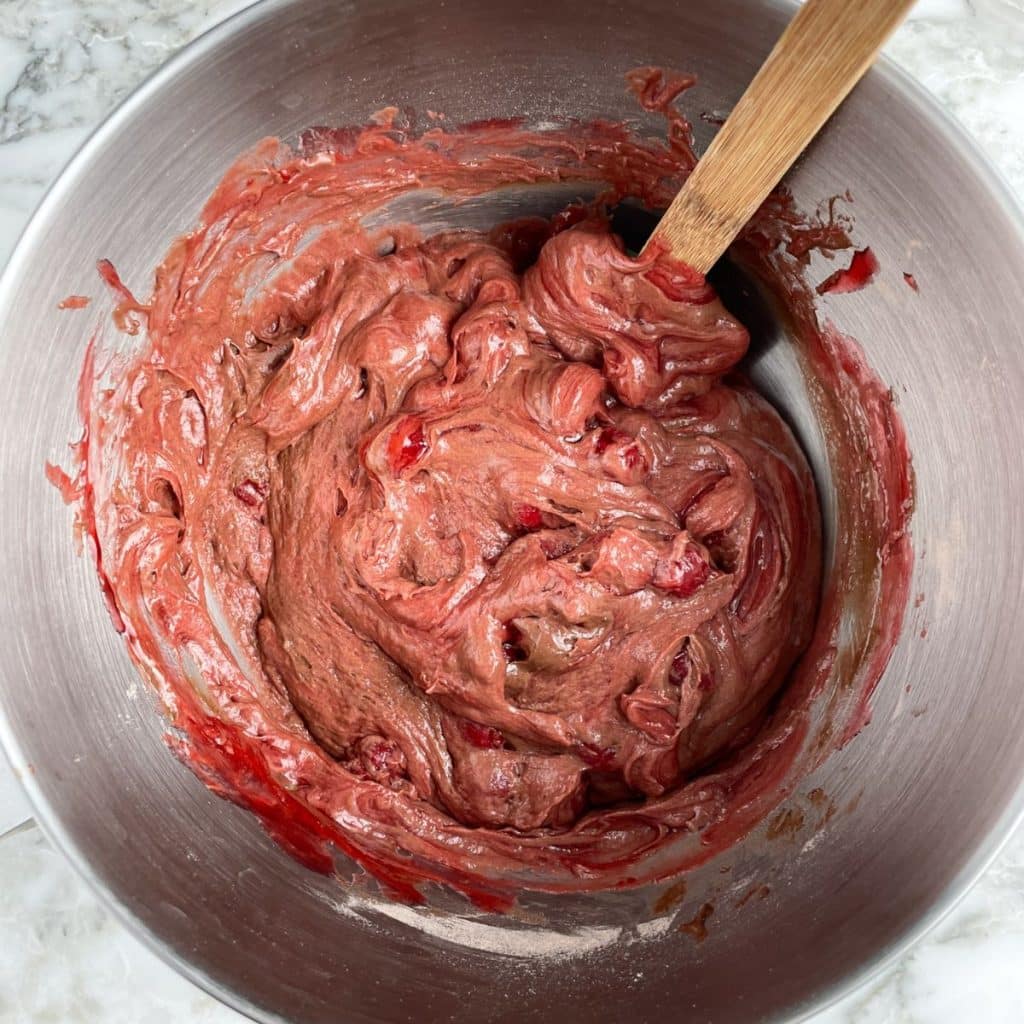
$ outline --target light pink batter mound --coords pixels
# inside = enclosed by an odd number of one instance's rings
[[[329,844],[346,850],[411,899],[416,880],[434,877],[476,892],[524,884],[547,888],[595,888],[652,875],[641,862],[684,835],[724,824],[730,808],[779,774],[771,759],[800,729],[762,730],[768,708],[813,634],[821,582],[818,508],[808,465],[779,415],[740,378],[727,376],[747,350],[748,336],[700,276],[662,256],[632,260],[592,206],[556,220],[422,237],[411,226],[367,229],[365,219],[389,200],[419,187],[468,196],[511,182],[580,179],[630,184],[651,204],[664,200],[693,159],[676,114],[672,146],[643,145],[612,125],[537,134],[509,125],[405,136],[391,122],[350,133],[313,133],[296,153],[269,141],[229,170],[194,231],[171,247],[145,307],[122,293],[121,324],[145,327],[145,343],[95,390],[91,363],[83,376],[82,471],[74,487],[113,609],[138,663],[157,681],[176,727],[178,748],[211,785],[258,811],[274,834],[316,868],[330,869]],[[686,82],[642,77],[641,98],[663,107]]]

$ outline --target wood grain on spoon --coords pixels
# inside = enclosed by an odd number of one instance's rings
[[[777,183],[870,66],[882,45],[913,4],[913,0],[808,0],[793,19],[659,223],[645,249],[655,240],[667,246],[674,257],[707,274]]]

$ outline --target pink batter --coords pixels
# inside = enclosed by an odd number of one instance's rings
[[[353,133],[314,133],[297,153],[269,141],[230,170],[193,232],[172,246],[145,307],[121,287],[120,323],[131,331],[144,322],[146,342],[94,392],[91,363],[84,375],[82,467],[76,490],[116,619],[184,734],[180,748],[210,784],[258,810],[276,834],[317,867],[324,840],[346,848],[398,886],[419,877],[594,888],[622,881],[622,867],[722,820],[769,748],[756,739],[767,710],[814,631],[821,563],[817,502],[806,462],[780,416],[740,378],[725,378],[747,350],[748,336],[701,277],[663,257],[632,260],[593,208],[546,222],[421,237],[413,227],[364,228],[368,213],[419,186],[469,196],[512,181],[561,180],[568,152],[580,162],[572,177],[632,184],[647,201],[658,202],[691,158],[675,114],[672,146],[643,145],[613,125],[537,134],[507,125],[405,138],[391,121]],[[687,80],[663,81],[644,71],[635,82],[647,105],[665,107]]]

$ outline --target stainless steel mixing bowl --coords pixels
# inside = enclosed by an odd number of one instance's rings
[[[885,62],[870,74],[789,179],[802,207],[852,188],[857,240],[873,246],[884,271],[871,289],[829,300],[829,315],[859,340],[897,397],[914,455],[918,501],[913,523],[915,604],[877,694],[871,726],[802,785],[786,806],[811,819],[820,787],[839,811],[824,829],[763,828],[694,874],[674,916],[653,909],[650,891],[547,902],[547,923],[398,907],[309,872],[278,849],[250,815],[212,796],[162,745],[162,720],[107,619],[91,564],[73,552],[68,512],[43,477],[44,460],[60,460],[77,430],[73,391],[90,325],[110,310],[94,276],[95,258],[110,257],[141,294],[171,238],[186,229],[231,158],[267,133],[289,137],[307,125],[359,123],[384,103],[444,111],[453,122],[496,116],[639,118],[621,73],[642,63],[696,70],[702,84],[684,99],[689,111],[722,111],[735,101],[791,12],[767,0],[592,0],[584,8],[565,0],[376,1],[272,0],[213,30],[148,81],[87,144],[51,192],[19,245],[0,288],[2,459],[2,735],[48,833],[127,920],[191,979],[263,1020],[669,1020],[743,1022],[801,1016],[885,964],[943,913],[982,870],[1016,821],[1024,801],[1024,476],[1023,222],[1004,189],[955,128],[916,87]],[[785,343],[763,338],[754,373],[808,439],[814,428]],[[707,901],[715,905],[704,942],[677,928]],[[59,312],[57,302],[71,292],[99,296],[87,313]],[[827,488],[828,469],[814,445],[810,453]],[[902,270],[915,274],[920,294],[905,286]],[[711,128],[697,120],[698,143],[706,144]]]

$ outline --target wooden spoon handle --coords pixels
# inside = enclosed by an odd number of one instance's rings
[[[647,245],[656,240],[667,245],[673,256],[706,274],[770,192],[871,64],[878,50],[912,5],[914,0],[808,0],[793,19],[663,217]]]

